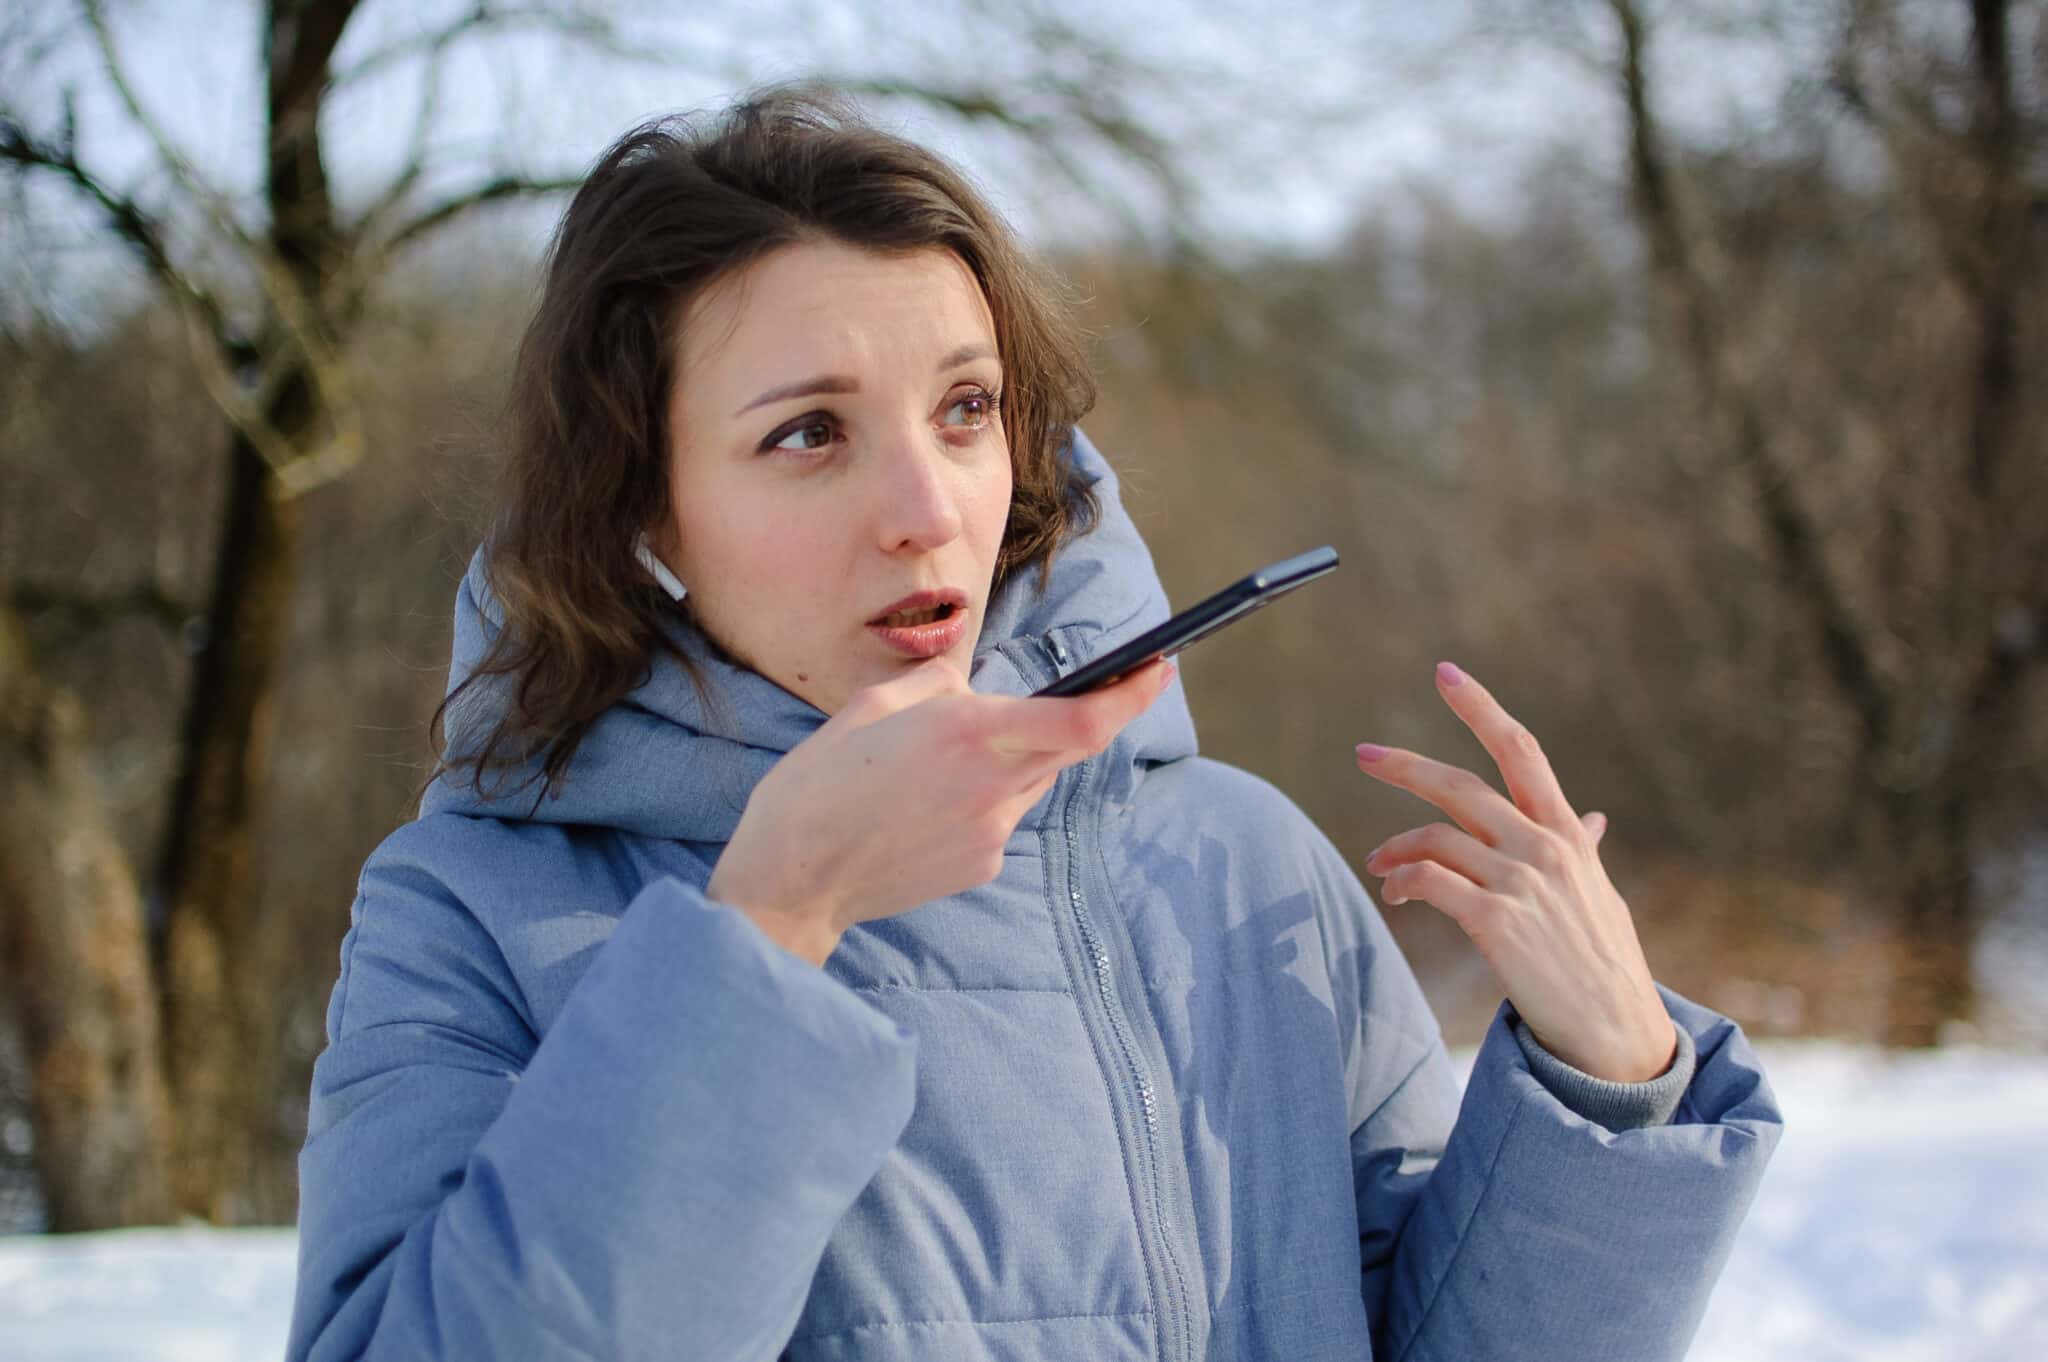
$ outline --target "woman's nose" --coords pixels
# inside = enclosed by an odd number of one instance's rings
[[[893,554],[906,549],[925,550],[940,548],[960,535],[963,523],[952,462],[927,430],[900,440],[884,464],[886,473],[878,490],[876,512],[882,550]]]

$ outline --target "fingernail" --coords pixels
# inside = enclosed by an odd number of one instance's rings
[[[1369,871],[1372,870],[1374,861],[1378,858],[1384,849],[1384,845],[1374,848],[1366,857],[1363,864]]]
[[[1177,672],[1176,665],[1170,661],[1163,663],[1162,672],[1162,678],[1159,684],[1161,690],[1170,686]]]
[[[1438,677],[1446,686],[1454,686],[1462,683],[1467,679],[1465,674],[1453,663],[1449,661],[1441,661],[1436,668]]]
[[[1374,743],[1360,743],[1355,749],[1359,758],[1367,762],[1375,762],[1386,756],[1391,749]]]

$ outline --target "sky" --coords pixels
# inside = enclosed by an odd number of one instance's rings
[[[649,114],[716,107],[750,82],[817,72],[900,73],[969,84],[1048,72],[1090,89],[1115,88],[1180,144],[1198,191],[1182,227],[1225,249],[1327,246],[1354,219],[1421,183],[1476,213],[1511,213],[1520,176],[1550,148],[1571,144],[1610,164],[1622,146],[1612,95],[1556,42],[1501,37],[1502,29],[1560,13],[1555,0],[1454,0],[1326,6],[1299,0],[1128,0],[1111,7],[1071,0],[952,0],[948,2],[776,0],[680,7],[625,0],[569,0],[553,7],[609,19],[633,44],[672,54],[673,61],[636,61],[527,23],[450,46],[420,194],[429,197],[504,168],[555,176],[585,169],[610,140]],[[227,0],[107,0],[114,45],[138,102],[227,210],[251,222],[262,176],[258,5]],[[0,94],[33,130],[53,130],[66,92],[74,101],[81,157],[108,183],[157,203],[169,187],[154,146],[113,92],[99,57],[69,0],[0,0]],[[1034,143],[898,103],[874,103],[875,114],[964,165],[1032,244],[1051,246],[1105,238],[1134,218],[1156,238],[1164,211],[1144,180],[1071,138],[1060,149],[1094,167],[1099,192],[1083,197],[1055,173]],[[141,281],[77,193],[48,179],[0,192],[0,284],[68,312],[131,293]],[[344,205],[367,204],[408,156],[427,65],[415,58],[343,87],[331,100],[325,127],[331,175]],[[1753,119],[1776,97],[1794,40],[1738,43],[1674,29],[1664,61],[1673,118],[1683,126],[1722,127]],[[466,11],[476,0],[366,0],[337,52],[336,70]],[[1111,82],[1072,61],[1051,61],[1025,28],[1034,19],[1084,28],[1149,76]],[[537,253],[560,208],[560,199],[500,213],[521,248]],[[534,9],[532,0],[495,0],[497,9]],[[1031,80],[1024,98],[1043,99],[1043,80]],[[1711,10],[1738,9],[1746,0],[1714,0]],[[1733,49],[1742,61],[1700,60]]]

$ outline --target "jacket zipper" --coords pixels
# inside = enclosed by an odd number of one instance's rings
[[[1156,1098],[1122,1018],[1114,987],[1111,960],[1092,924],[1085,906],[1074,815],[1089,778],[1090,762],[1085,760],[1074,768],[1071,787],[1062,807],[1061,822],[1065,845],[1069,901],[1084,949],[1092,964],[1104,1012],[1126,1068],[1137,1090],[1143,1122],[1144,1181],[1151,1197],[1153,1251],[1147,1255],[1157,1309],[1158,1347],[1160,1358],[1189,1358],[1186,1281],[1165,1223],[1165,1200],[1161,1178]],[[1055,677],[1066,657],[1058,642],[1045,635],[1040,643],[1052,661]]]

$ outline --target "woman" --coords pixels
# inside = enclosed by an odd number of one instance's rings
[[[1502,763],[1512,797],[1413,752],[1359,762],[1457,819],[1393,838],[1368,867],[1460,920],[1506,986],[1462,1100],[1425,999],[1371,902],[1336,851],[1280,792],[1197,753],[1185,702],[1165,663],[1077,699],[1028,699],[1041,685],[1160,621],[1168,606],[1106,463],[1074,426],[1093,400],[1071,322],[971,188],[941,161],[828,101],[772,90],[705,129],[650,124],[607,153],[566,212],[518,364],[508,490],[457,596],[447,755],[420,808],[365,864],[314,1074],[291,1358],[488,1358],[1646,1359],[1681,1355],[1780,1127],[1769,1088],[1733,1024],[1652,984],[1623,905],[1543,758],[1476,681],[1443,675],[1439,691]]]

